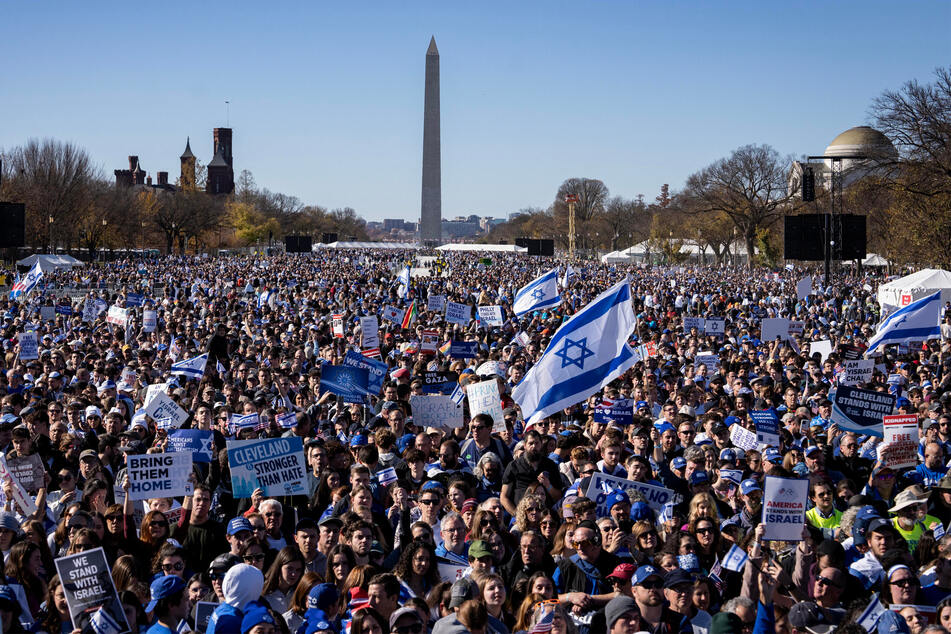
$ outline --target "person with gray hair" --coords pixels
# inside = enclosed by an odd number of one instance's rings
[[[449,563],[465,566],[469,566],[468,557],[468,546],[465,541],[466,527],[463,518],[457,512],[450,512],[441,519],[440,523],[441,543],[437,545],[436,552],[437,557]]]
[[[479,481],[476,496],[478,499],[482,500],[498,496],[501,490],[501,481],[503,470],[502,460],[494,452],[490,451],[483,454],[474,468],[473,473]]]
[[[265,537],[269,548],[278,551],[287,546],[287,541],[282,532],[283,518],[283,509],[281,503],[274,499],[267,499],[262,501],[259,507],[260,512],[264,519],[266,531]]]
[[[757,609],[756,605],[750,598],[743,596],[738,596],[726,601],[721,608],[721,612],[727,612],[732,613],[739,617],[744,624],[751,624],[755,622]]]

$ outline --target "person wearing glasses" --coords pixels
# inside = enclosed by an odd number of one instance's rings
[[[578,523],[573,533],[573,544],[576,554],[557,563],[553,578],[560,600],[571,603],[583,612],[602,607],[614,596],[614,589],[607,578],[620,562],[617,556],[603,549],[600,529],[594,521],[585,520]]]
[[[863,482],[867,480],[872,469],[872,461],[860,456],[858,437],[854,432],[847,432],[838,437],[838,454],[830,462],[830,468],[843,474],[854,482]],[[834,436],[833,432],[835,425],[830,431],[830,437]]]
[[[493,453],[501,460],[503,464],[507,464],[511,461],[512,455],[507,446],[500,440],[492,436],[493,422],[492,417],[483,413],[473,417],[468,425],[471,436],[464,441],[460,449],[461,458],[473,469],[478,465],[482,457],[488,453]]]
[[[809,488],[809,498],[814,506],[806,512],[806,519],[808,523],[815,527],[823,530],[824,534],[831,537],[837,527],[841,524],[842,512],[835,507],[834,500],[834,491],[832,482],[827,480],[813,480]]]
[[[843,620],[846,614],[846,610],[840,599],[845,587],[844,573],[837,568],[829,566],[821,569],[815,579],[813,587],[813,599],[822,611],[829,622],[837,624]]]

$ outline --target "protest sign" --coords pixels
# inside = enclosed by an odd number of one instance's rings
[[[109,308],[105,322],[118,326],[125,327],[128,321],[128,310],[114,305],[109,307]]]
[[[144,295],[136,293],[127,293],[126,298],[126,306],[142,306],[144,303]]]
[[[803,529],[806,520],[805,515],[809,481],[805,480],[766,476],[763,497],[762,523],[765,527],[764,539],[769,541],[773,540],[788,541],[801,541]]]
[[[377,360],[355,352],[351,350],[347,352],[342,362],[343,366],[366,369],[368,374],[367,389],[370,394],[379,396],[386,378],[388,367],[386,363]]]
[[[87,299],[84,303],[82,314],[82,321],[89,323],[94,322],[99,313],[98,307],[94,301]]]
[[[478,342],[474,341],[452,341],[450,345],[449,356],[452,358],[466,359],[471,358],[477,358]]]
[[[501,306],[495,305],[489,306],[478,306],[478,312],[479,318],[484,325],[492,327],[498,326],[502,326],[504,322]]]
[[[857,346],[851,345],[840,345],[840,349],[844,358],[847,360],[853,360],[861,358],[863,354],[863,350],[859,349]]]
[[[55,307],[55,313],[59,315],[64,315],[69,316],[73,314],[72,306],[68,304],[57,304]]]
[[[38,343],[38,336],[34,330],[29,332],[22,332],[17,335],[19,343],[19,361],[35,360],[39,358]]]
[[[750,411],[750,416],[754,420],[756,427],[756,439],[757,443],[771,447],[779,448],[779,420],[774,410],[769,410],[756,410]]]
[[[641,482],[637,482],[613,476],[597,471],[592,476],[585,495],[596,502],[598,517],[606,517],[610,514],[606,504],[608,494],[615,489],[626,491],[639,491],[644,497],[647,504],[656,511],[660,511],[666,503],[671,502],[678,504],[681,500],[681,496],[670,489]]]
[[[200,601],[196,603],[195,612],[195,625],[196,631],[200,634],[204,634],[207,630],[209,619],[219,604],[215,602]]]
[[[12,487],[13,500],[20,509],[23,516],[35,514],[37,510],[33,497],[29,495],[21,484],[12,473],[8,465],[4,455],[0,452],[0,479],[4,483],[10,483]]]
[[[145,413],[152,418],[156,422],[156,426],[161,429],[177,429],[188,420],[189,414],[163,392],[159,391],[154,396],[146,405],[144,409]]]
[[[457,564],[447,563],[441,561],[437,562],[438,572],[441,579],[444,582],[452,583],[460,579],[468,577],[471,573],[471,567]]]
[[[877,447],[878,459],[882,466],[893,469],[914,468],[918,464],[919,430],[917,415],[912,414],[908,415],[888,415],[883,417],[883,442]]]
[[[160,497],[164,498],[190,495],[194,489],[189,477],[192,472],[192,452],[176,452],[138,455],[131,454],[127,456],[127,471],[129,478],[129,495],[133,501]]]
[[[485,414],[489,415],[494,422],[492,432],[502,432],[506,430],[497,380],[492,380],[469,383],[466,387],[466,394],[469,403],[470,415]]]
[[[54,321],[56,317],[55,306],[41,306],[40,309],[40,316],[42,321]]]
[[[446,299],[445,295],[429,295],[427,302],[427,311],[439,313],[443,311],[446,303]]]
[[[332,331],[335,338],[344,338],[344,323],[342,314],[332,314]]]
[[[134,369],[130,367],[126,367],[121,370],[120,380],[130,385],[134,385],[137,379],[137,375]]]
[[[358,403],[362,404],[366,402],[366,398],[370,393],[368,388],[369,380],[369,373],[367,368],[346,366],[325,365],[321,367],[320,394],[330,392],[343,398],[345,403]]]
[[[594,408],[594,412],[593,416],[596,423],[603,424],[613,423],[624,426],[632,424],[633,420],[633,407],[634,403],[633,399],[619,399],[609,404],[603,402]]]
[[[365,349],[379,348],[379,324],[376,316],[360,317],[361,337],[361,347]]]
[[[802,321],[791,320],[789,323],[788,329],[789,337],[802,336],[805,327],[805,323]]]
[[[298,495],[307,493],[306,482],[306,468],[302,440],[299,436],[226,442],[234,498],[249,498],[256,488],[261,488],[266,496]]]
[[[712,377],[716,374],[720,364],[720,360],[718,354],[707,353],[702,354],[697,354],[695,357],[695,367],[702,365],[706,366],[707,372],[707,377]]]
[[[121,625],[121,632],[128,632],[129,628],[124,611],[111,576],[111,573],[103,547],[93,549],[55,559],[55,567],[61,581],[71,620],[74,628],[83,630],[99,607],[106,611],[113,621]]]
[[[734,424],[729,427],[730,439],[734,446],[747,450],[752,450],[757,449],[757,434],[748,430],[739,424]]]
[[[833,404],[831,416],[831,421],[839,426],[841,430],[883,437],[882,420],[883,416],[892,414],[897,400],[895,395],[845,386],[840,386],[829,392],[829,397]]]
[[[165,393],[169,383],[155,383],[147,386],[144,404],[146,406],[160,393]]]
[[[157,331],[157,311],[153,310],[143,310],[142,315],[142,326],[143,332],[149,333]]]
[[[191,452],[193,462],[210,463],[215,455],[213,442],[214,434],[213,430],[183,429],[176,429],[169,432],[167,436],[168,440],[167,450],[171,452]]]
[[[404,310],[388,305],[383,308],[382,318],[396,324],[401,325],[403,320]]]
[[[824,361],[833,351],[831,340],[810,341],[810,356],[818,353],[820,356],[820,361]]]
[[[438,347],[439,336],[437,330],[423,330],[420,335],[420,352],[426,354],[435,354]]]
[[[840,385],[844,385],[848,386],[868,383],[872,378],[874,371],[874,360],[870,359],[845,360],[844,368],[839,381]]]
[[[27,456],[11,458],[7,458],[7,467],[10,472],[28,493],[35,494],[42,488],[46,488],[45,475],[45,470],[43,460],[39,454],[35,453]]]
[[[704,319],[700,317],[684,317],[683,322],[683,332],[689,334],[695,328],[699,334],[704,332]]]
[[[425,394],[442,394],[447,395],[452,393],[458,381],[458,374],[454,372],[445,372],[427,371],[422,374],[423,384],[422,389]]]
[[[723,336],[725,333],[725,319],[721,318],[708,318],[704,320],[704,333],[709,336]]]
[[[471,319],[471,308],[469,305],[450,301],[447,301],[445,318],[447,323],[459,324],[466,327]]]
[[[770,341],[774,340],[778,337],[780,340],[790,342],[792,341],[790,334],[790,320],[785,318],[764,318],[761,322],[761,339],[764,341]]]
[[[797,299],[802,300],[807,299],[812,292],[812,280],[811,276],[806,276],[796,284],[796,289]]]
[[[453,402],[449,395],[431,395],[425,396],[411,395],[410,402],[414,424],[419,427],[452,428],[462,427],[464,423],[463,414],[463,407]]]

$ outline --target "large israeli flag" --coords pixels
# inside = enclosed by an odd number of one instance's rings
[[[203,377],[208,358],[208,353],[189,359],[185,359],[179,362],[172,364],[171,370],[171,374],[183,376],[187,379],[200,379]]]
[[[940,337],[941,291],[918,300],[892,313],[880,324],[876,333],[870,340],[864,356],[869,356],[879,348],[889,345],[900,344],[906,344],[913,341],[919,342]]]
[[[600,295],[561,326],[555,334],[542,357],[513,391],[513,397],[522,409],[527,425],[533,424],[550,415],[584,400],[635,364],[637,357],[626,341],[636,326],[629,283],[626,279]]]
[[[26,296],[35,288],[42,278],[44,274],[40,265],[39,259],[22,279],[17,279],[12,288],[9,295],[10,299],[18,300],[22,296]]]
[[[560,297],[557,286],[558,282],[557,269],[553,269],[534,280],[518,291],[513,304],[513,311],[517,317],[532,311],[552,306],[557,306],[560,302]]]
[[[411,269],[408,264],[399,274],[397,280],[400,284],[398,293],[400,298],[404,299],[408,298],[411,281]]]

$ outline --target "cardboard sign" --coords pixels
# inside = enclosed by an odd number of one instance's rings
[[[683,322],[683,331],[688,334],[696,327],[697,332],[701,334],[704,332],[705,319],[698,317],[684,317]]]
[[[697,354],[695,358],[695,366],[704,365],[707,369],[707,377],[712,377],[716,374],[720,364],[720,359],[718,354]]]
[[[809,482],[805,480],[766,476],[763,497],[762,522],[765,528],[764,540],[801,541],[803,528],[806,520],[805,516]]]
[[[361,347],[365,349],[379,348],[379,326],[377,316],[360,317],[361,337]]]
[[[471,358],[476,358],[479,344],[475,341],[452,341],[450,345],[449,356],[452,358],[466,359]]]
[[[872,378],[874,371],[874,360],[870,359],[858,359],[856,360],[847,360],[844,365],[844,369],[839,380],[840,385],[844,385],[848,386],[868,383]]]
[[[883,436],[882,418],[893,413],[897,399],[895,395],[845,386],[840,386],[829,392],[829,397],[833,404],[831,416],[831,421],[839,426],[842,430],[881,437]]]
[[[29,332],[22,332],[17,335],[19,343],[19,358],[21,361],[34,360],[39,358],[38,343],[38,336],[34,330]]]
[[[810,356],[817,353],[820,354],[820,362],[823,362],[833,351],[831,340],[810,341]]]
[[[299,436],[226,442],[234,498],[250,498],[255,489],[261,488],[266,496],[298,495],[307,493],[306,480],[307,469],[303,451],[302,440]]]
[[[431,312],[440,313],[444,310],[446,303],[446,299],[445,295],[430,295],[427,300],[427,310]]]
[[[189,414],[162,391],[158,391],[151,400],[146,405],[144,409],[145,413],[153,419],[159,429],[177,429],[188,420]]]
[[[764,318],[761,322],[761,339],[764,341],[773,341],[778,337],[780,340],[789,342],[793,341],[790,335],[790,320],[785,318]]]
[[[367,370],[368,376],[367,388],[370,393],[377,396],[381,393],[386,377],[389,368],[386,363],[352,351],[348,351],[343,360],[342,364],[349,367],[360,368]]]
[[[203,634],[207,631],[208,623],[212,614],[219,604],[214,602],[200,601],[196,603],[195,614],[195,624],[196,630],[199,634]]]
[[[796,289],[797,299],[802,300],[807,299],[812,292],[812,280],[811,276],[806,276],[796,284]]]
[[[466,386],[466,394],[469,403],[470,417],[479,414],[488,414],[494,422],[492,432],[504,432],[506,429],[497,380],[490,380],[471,383]]]
[[[128,320],[128,310],[117,306],[111,306],[108,311],[106,319],[106,322],[117,326],[126,327]]]
[[[38,492],[40,488],[45,488],[45,470],[43,461],[40,455],[35,453],[28,456],[7,459],[7,467],[11,473],[27,492],[34,495]]]
[[[42,321],[55,321],[56,315],[55,306],[41,306],[40,309],[40,316]]]
[[[504,321],[501,306],[495,305],[490,306],[478,306],[478,315],[481,322],[485,325],[491,327],[499,327],[503,325]]]
[[[892,469],[913,468],[918,465],[919,429],[917,415],[911,414],[909,415],[889,415],[883,417],[883,424],[884,432],[883,443],[879,445],[877,449],[879,462],[884,466]]]
[[[725,336],[725,319],[721,318],[708,318],[704,320],[704,334],[711,336]]]
[[[20,482],[16,478],[11,471],[4,455],[0,452],[0,478],[4,483],[8,482],[12,485],[13,493],[13,500],[20,509],[23,515],[32,515],[36,513],[37,509],[35,505],[34,498],[28,494]],[[1,490],[0,495],[4,495]]]
[[[101,608],[121,627],[121,632],[129,632],[129,627],[111,576],[111,572],[103,548],[99,548],[55,559],[56,571],[61,580],[73,627],[77,629],[84,629],[97,610]]]
[[[335,338],[344,338],[344,328],[343,315],[339,314],[332,314],[332,328],[333,334]]]
[[[193,486],[189,479],[192,469],[192,452],[167,453],[135,455],[130,454],[127,458],[127,471],[130,482],[129,495],[133,501],[161,497],[177,497],[193,493]]]
[[[450,397],[445,395],[429,395],[425,396],[411,395],[410,402],[414,424],[419,427],[452,428],[462,427],[464,423],[463,412],[463,407],[454,403]]]
[[[753,450],[758,448],[757,434],[748,430],[739,424],[734,424],[729,427],[730,439],[734,446],[747,450]]]
[[[439,337],[438,332],[434,330],[423,330],[420,335],[420,352],[428,354],[435,354],[438,347]]]
[[[452,583],[460,579],[468,577],[471,573],[471,567],[456,564],[446,563],[441,561],[437,563],[439,575],[442,581]]]
[[[681,500],[681,496],[670,489],[654,485],[629,480],[606,474],[599,471],[593,474],[585,495],[596,502],[598,517],[609,517],[609,510],[606,505],[607,497],[612,490],[616,489],[627,491],[638,491],[643,494],[646,502],[653,510],[660,511],[669,501],[677,505]]]
[[[780,422],[776,414],[773,410],[755,410],[750,412],[750,416],[754,420],[756,427],[756,440],[758,444],[765,445],[771,447],[778,448],[780,439],[779,432],[779,426]]]
[[[383,308],[382,318],[401,326],[404,315],[404,310],[388,305]]]
[[[462,326],[467,326],[471,319],[471,309],[470,305],[448,301],[447,300],[445,318],[448,323],[458,324]]]
[[[215,456],[214,443],[214,433],[211,429],[206,431],[195,429],[176,429],[168,433],[168,442],[167,449],[171,452],[191,452],[193,462],[210,463]]]
[[[143,332],[149,333],[157,331],[157,311],[153,310],[143,310],[142,315],[142,326]]]
[[[633,399],[619,399],[610,404],[602,403],[594,408],[593,418],[596,423],[603,424],[607,424],[614,423],[620,425],[626,426],[633,423],[633,409],[634,403]]]
[[[320,394],[330,392],[339,396],[347,403],[365,403],[370,393],[368,386],[369,382],[369,373],[367,369],[362,367],[325,365],[321,367]]]

